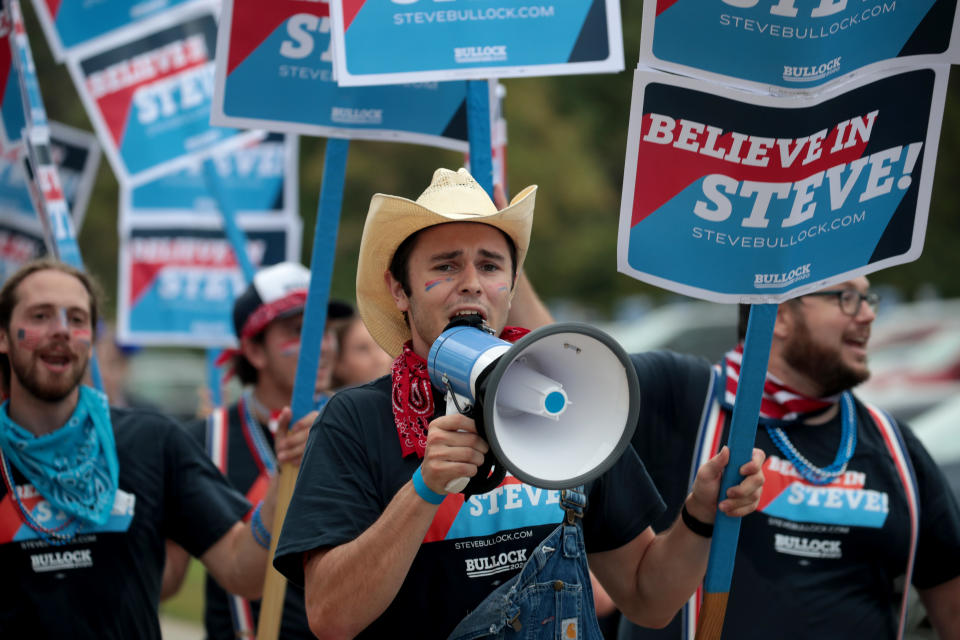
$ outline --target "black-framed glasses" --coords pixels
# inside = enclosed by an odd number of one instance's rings
[[[833,297],[837,297],[841,311],[848,316],[856,316],[859,312],[861,307],[861,303],[865,301],[872,310],[876,310],[881,297],[877,292],[870,291],[863,293],[855,289],[845,289],[841,290],[822,291],[806,294],[802,297],[816,296]]]

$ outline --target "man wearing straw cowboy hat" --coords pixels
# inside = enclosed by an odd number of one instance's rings
[[[631,450],[587,490],[587,504],[507,478],[499,488],[482,495],[445,494],[442,489],[453,479],[476,474],[488,446],[477,434],[473,420],[459,414],[442,416],[442,396],[433,392],[424,361],[431,344],[453,317],[474,314],[505,339],[516,339],[525,331],[505,326],[517,275],[528,248],[536,187],[527,187],[501,212],[467,172],[439,169],[417,202],[377,193],[372,199],[361,242],[357,284],[358,310],[378,343],[395,358],[392,375],[335,395],[312,430],[274,564],[291,580],[304,585],[311,628],[319,637],[449,637],[460,622],[458,637],[542,630],[566,637],[598,637],[586,572],[563,563],[583,556],[584,537],[591,567],[621,608],[640,623],[665,624],[697,586],[705,570],[709,542],[682,524],[657,537],[648,526],[663,507],[637,456]],[[728,457],[726,450],[703,466],[687,503],[691,521],[712,522],[721,473]],[[754,510],[762,483],[759,455],[740,469],[748,477],[719,506],[737,517]],[[522,594],[540,596],[540,609],[527,600],[504,612],[487,595],[514,587],[514,577],[541,574],[547,588],[534,584]],[[571,522],[582,516],[583,535],[567,536],[567,526],[559,526],[565,510]]]

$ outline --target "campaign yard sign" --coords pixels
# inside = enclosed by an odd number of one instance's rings
[[[224,145],[240,145],[247,139],[242,132],[232,128],[210,127],[209,120],[213,84],[216,23],[211,9],[207,7],[200,12],[185,16],[157,31],[121,41],[112,38],[110,47],[84,57],[70,57],[68,66],[81,97],[116,174],[122,183],[136,185],[185,166],[192,157],[202,157]]]
[[[819,96],[771,97],[705,85],[692,79],[639,69],[635,72],[618,242],[618,270],[643,281],[687,295],[720,302],[773,303],[838,282],[918,258],[922,248],[949,69],[948,65],[892,72],[844,85],[844,89]]]
[[[245,128],[257,128],[326,137],[398,141],[462,150],[468,147],[465,81],[437,82],[371,87],[338,87],[333,77],[330,10],[328,2],[304,2],[300,0],[275,0],[268,4],[256,0],[225,0],[217,46],[216,80],[212,116],[212,124]]]
[[[331,0],[334,52],[337,83],[348,86],[485,78],[617,72],[623,69],[623,54],[619,3],[614,0],[350,0]]]
[[[189,0],[33,0],[34,7],[56,60],[62,62],[71,50],[75,51],[92,44],[114,31],[145,22],[174,8],[191,4]],[[193,0],[194,5],[200,0]]]
[[[158,217],[151,221],[139,221],[121,232],[118,304],[118,337],[120,342],[145,345],[177,345],[209,348],[235,346],[232,312],[233,301],[248,286],[231,246],[214,219],[202,228],[196,225],[188,228],[170,226],[166,219]],[[299,254],[300,232],[298,219],[292,232],[290,222],[262,220],[244,226],[248,256],[254,267],[258,268],[286,260],[296,260]]]
[[[640,65],[762,90],[815,91],[829,82],[845,80],[870,65],[887,61],[917,65],[960,62],[956,0],[767,0],[644,0]]]
[[[132,189],[122,189],[121,210],[124,221],[134,222],[138,219],[161,215],[173,225],[190,226],[199,221],[207,224],[210,219],[220,220],[220,198],[224,198],[229,209],[242,221],[252,218],[293,219],[298,217],[298,192],[297,169],[298,141],[295,135],[270,134],[264,140],[250,143],[237,149],[211,156],[219,184],[219,194],[212,193],[200,160],[182,169]]]

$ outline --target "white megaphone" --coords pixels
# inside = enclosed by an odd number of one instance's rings
[[[628,446],[636,425],[639,409],[639,388],[635,369],[621,346],[605,333],[587,324],[561,323],[534,330],[512,345],[475,326],[451,324],[433,343],[428,358],[428,370],[433,385],[447,394],[447,412],[456,409],[466,413],[470,406],[481,436],[489,443],[495,462],[525,483],[545,489],[573,488],[599,476],[612,466]],[[462,478],[449,482],[447,492],[462,491],[470,479]],[[496,487],[481,483],[486,491]],[[489,472],[482,467],[478,476]]]

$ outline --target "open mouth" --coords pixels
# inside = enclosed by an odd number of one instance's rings
[[[45,353],[40,355],[40,360],[48,366],[55,369],[59,369],[67,366],[72,360],[70,354],[62,353],[58,353]]]
[[[486,318],[482,311],[474,309],[465,309],[456,312],[448,318],[451,322],[457,320],[470,320],[474,318],[478,318],[480,322],[486,322]]]

